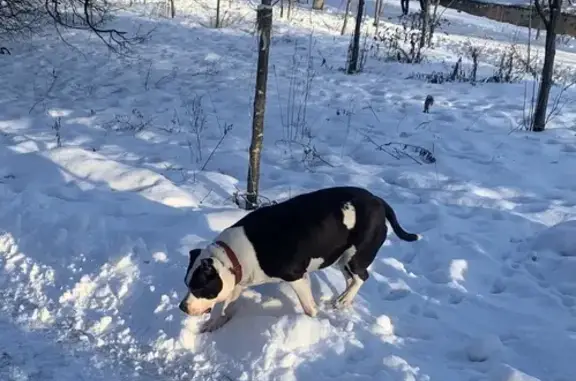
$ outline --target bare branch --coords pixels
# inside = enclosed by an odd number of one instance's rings
[[[540,3],[540,0],[536,0],[534,1],[535,7],[540,17],[546,28],[547,30],[549,27],[550,20],[547,19],[545,14],[544,13]]]
[[[99,39],[109,48],[116,52],[127,49],[132,45],[143,41],[147,36],[136,35],[132,37],[127,36],[127,32],[113,28],[107,28],[102,26],[112,18],[112,6],[107,0],[1,0],[0,5],[0,35],[11,37],[18,35],[28,35],[39,32],[44,28],[50,26],[54,27],[59,36],[64,40],[59,27],[70,29],[94,32]]]

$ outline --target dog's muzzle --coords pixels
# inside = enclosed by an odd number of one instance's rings
[[[183,301],[179,304],[179,309],[186,314],[192,316],[196,315],[197,314],[192,314],[189,312],[187,304]],[[211,312],[212,308],[209,308],[200,314],[197,315],[203,315]]]

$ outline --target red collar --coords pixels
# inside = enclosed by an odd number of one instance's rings
[[[225,242],[221,241],[216,241],[215,244],[223,248],[232,264],[232,268],[229,269],[235,276],[235,281],[237,285],[242,279],[242,269],[238,259],[234,252]]]

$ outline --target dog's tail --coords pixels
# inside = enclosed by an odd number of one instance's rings
[[[398,222],[396,215],[394,211],[390,206],[386,205],[386,224],[390,226],[396,235],[401,239],[405,241],[411,242],[419,240],[423,237],[419,234],[410,233],[406,232],[400,225]]]

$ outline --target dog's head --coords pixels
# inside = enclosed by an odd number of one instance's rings
[[[194,249],[189,252],[189,262],[185,277],[185,283],[188,290],[186,295],[179,305],[180,310],[185,313],[192,316],[198,316],[210,312],[214,305],[227,299],[234,288],[235,284],[235,279],[233,273],[219,260],[211,255],[209,250]]]

